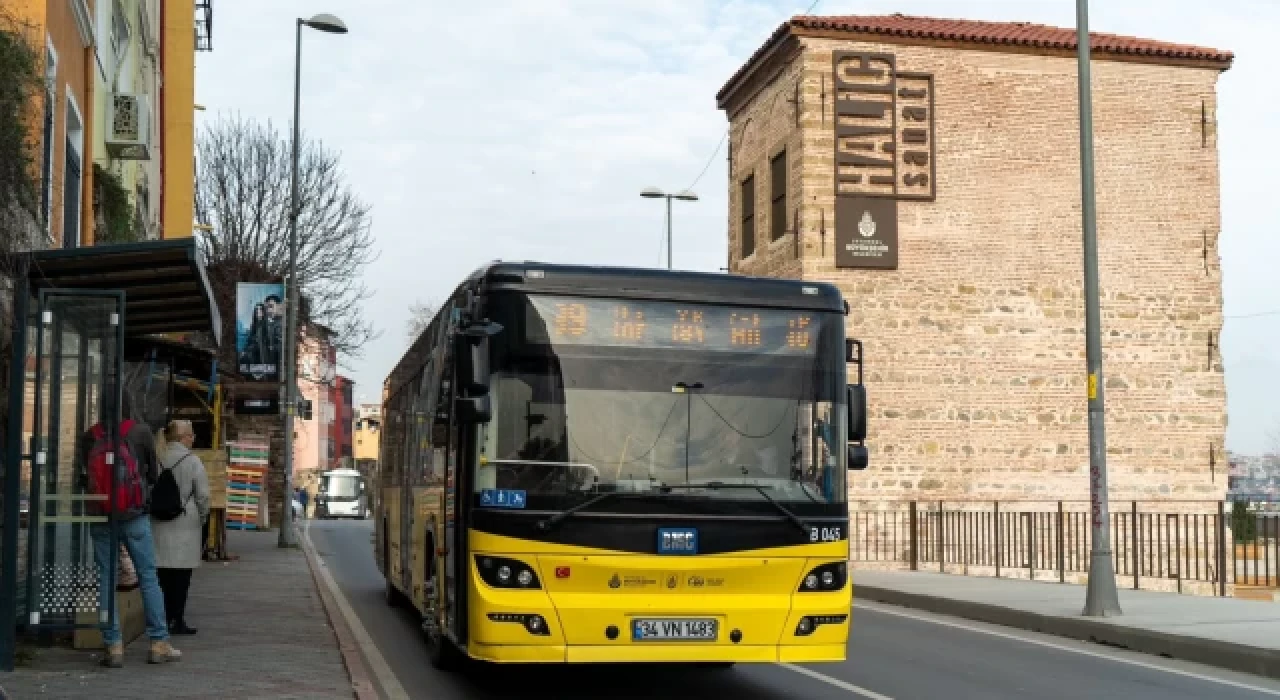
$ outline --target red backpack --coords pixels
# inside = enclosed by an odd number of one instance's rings
[[[125,437],[135,424],[134,420],[125,420],[120,424],[118,449],[112,459],[112,445],[102,424],[97,424],[90,430],[94,441],[88,456],[88,490],[90,494],[107,497],[105,501],[92,501],[86,504],[87,510],[98,515],[137,515],[145,512],[145,494],[142,478],[136,458],[128,447]],[[112,493],[113,473],[115,474],[114,493]]]

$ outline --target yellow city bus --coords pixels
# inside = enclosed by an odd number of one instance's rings
[[[845,660],[851,600],[846,470],[867,467],[861,343],[845,338],[846,305],[836,287],[822,283],[713,274],[524,263],[492,263],[466,278],[390,374],[384,385],[384,432],[375,489],[375,558],[385,577],[388,603],[410,606],[420,615],[432,665],[451,669],[465,656],[494,663],[689,662],[718,667],[743,662],[817,662]]]

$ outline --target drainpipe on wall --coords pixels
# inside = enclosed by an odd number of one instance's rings
[[[90,45],[82,49],[84,89],[83,103],[81,107],[82,129],[82,138],[80,164],[81,170],[81,186],[80,223],[81,229],[78,233],[77,247],[97,243],[94,236],[96,212],[93,207],[93,189],[95,185],[93,169],[93,148],[96,137],[95,130],[95,81],[96,52],[94,47]],[[65,151],[68,131],[65,116],[62,141],[64,141],[64,160],[68,157]],[[65,231],[65,220],[62,229]]]
[[[164,96],[165,92],[164,79],[166,68],[165,53],[166,35],[167,31],[165,20],[166,12],[165,7],[167,3],[162,0],[159,4],[159,58],[160,74],[158,82],[157,106],[159,145],[159,180],[157,184],[159,191],[159,210],[158,214],[159,224],[159,239],[165,239],[164,220],[165,222],[166,174],[165,158],[167,151],[164,140],[165,132],[164,109],[165,101]]]

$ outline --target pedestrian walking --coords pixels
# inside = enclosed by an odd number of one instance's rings
[[[158,462],[155,449],[155,436],[145,422],[133,420],[132,403],[127,393],[122,398],[118,443],[112,443],[105,425],[100,420],[82,435],[77,444],[74,469],[85,493],[102,497],[85,505],[88,512],[107,517],[108,521],[90,524],[90,531],[99,578],[100,609],[111,611],[112,624],[102,630],[105,649],[102,665],[113,668],[123,667],[123,646],[116,603],[115,586],[109,585],[115,579],[117,559],[111,545],[111,530],[113,525],[135,568],[142,597],[147,634],[151,642],[148,657],[149,663],[162,663],[181,660],[182,654],[170,644],[163,596],[158,579],[149,511],[151,491],[158,475]]]
[[[156,487],[156,504],[151,513],[155,542],[157,572],[164,597],[169,633],[180,635],[194,635],[198,630],[187,623],[185,615],[192,574],[202,560],[203,547],[202,532],[210,511],[210,493],[206,470],[201,460],[192,452],[195,436],[190,420],[175,420],[170,422],[163,432],[164,444],[158,457],[162,471]]]
[[[309,495],[305,487],[299,487],[297,490],[297,499],[301,506],[300,510],[302,519],[307,519],[307,511]]]

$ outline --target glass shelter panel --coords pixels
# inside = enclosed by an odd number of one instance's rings
[[[6,581],[12,580],[14,588],[13,602],[19,620],[26,620],[29,529],[31,508],[31,482],[33,451],[33,435],[35,431],[35,405],[37,362],[37,346],[40,341],[38,322],[39,313],[33,301],[25,307],[26,328],[23,354],[13,360],[22,364],[21,384],[13,386],[12,391],[21,392],[20,399],[10,402],[9,409],[20,413],[17,424],[10,422],[9,426],[15,428],[15,433],[6,437],[17,442],[17,448],[9,451],[18,470],[16,490],[17,499],[14,505],[19,509],[16,536],[12,541],[13,557],[3,565],[14,568],[11,580],[6,572]],[[5,483],[8,484],[11,477],[5,473]],[[44,376],[48,376],[46,359]]]
[[[94,626],[108,622],[108,609],[100,603],[100,570],[95,554],[95,534],[104,553],[109,553],[101,570],[107,574],[107,590],[113,589],[118,547],[115,534],[107,518],[86,507],[92,501],[104,501],[106,497],[89,494],[85,459],[88,432],[95,424],[114,425],[120,412],[119,370],[120,366],[122,299],[118,294],[95,294],[46,292],[41,294],[36,368],[33,453],[34,457],[31,474],[30,571],[27,599],[28,625],[60,627]],[[108,431],[109,439],[119,439],[114,429]]]

